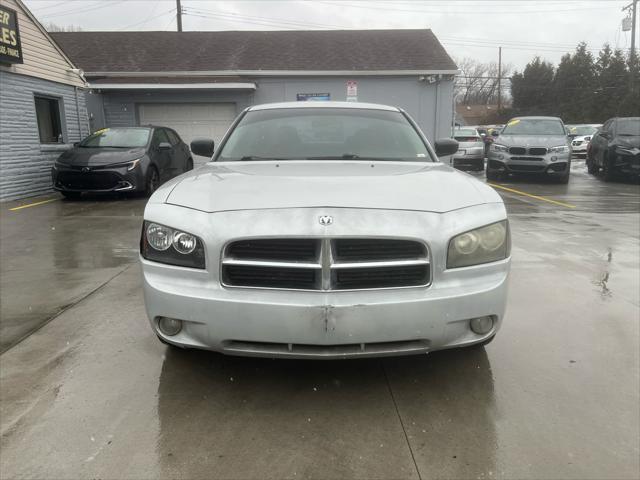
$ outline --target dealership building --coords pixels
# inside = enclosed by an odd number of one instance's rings
[[[412,116],[430,139],[450,136],[452,120],[453,79],[458,68],[430,30],[252,31],[191,32],[65,32],[47,33],[19,0],[0,0],[3,10],[16,12],[21,57],[10,59],[0,55],[1,116],[0,121],[0,167],[2,171],[0,200],[12,199],[51,191],[50,168],[58,154],[90,132],[106,127],[135,126],[153,124],[174,128],[188,144],[195,137],[209,137],[218,143],[236,116],[246,107],[257,104],[290,101],[352,101],[387,104],[403,108]],[[206,161],[204,157],[193,157],[196,164]]]
[[[218,143],[236,115],[249,105],[288,101],[321,101],[326,100],[372,102],[398,106],[406,110],[431,139],[451,135],[453,78],[458,69],[431,30],[344,30],[340,31],[233,31],[211,32],[63,32],[51,34],[71,60],[82,69],[90,87],[87,99],[91,128],[156,124],[174,128],[188,144],[195,137],[211,137]]]
[[[85,103],[86,83],[80,71],[51,38],[47,32],[20,0],[0,0],[0,201],[51,192],[51,166],[60,153],[89,133],[88,117]]]

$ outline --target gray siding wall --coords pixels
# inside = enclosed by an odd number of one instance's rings
[[[0,201],[15,199],[51,192],[51,179],[50,170],[55,159],[72,144],[88,134],[87,110],[85,103],[85,96],[81,90],[77,92],[79,111],[76,107],[76,87],[0,70]],[[40,144],[36,117],[34,97],[35,93],[61,98],[61,112],[64,144]]]
[[[348,80],[358,80],[358,101],[391,105],[400,107],[407,111],[431,140],[442,137],[449,137],[451,132],[453,83],[450,79],[431,84],[418,80],[417,76],[410,77],[364,77],[260,78],[254,79],[257,85],[256,92],[230,92],[200,91],[196,92],[178,91],[103,93],[103,105],[91,105],[93,116],[103,115],[98,109],[103,108],[106,126],[138,126],[136,103],[177,103],[230,102],[235,103],[239,114],[247,106],[258,104],[288,101],[296,101],[297,93],[330,93],[331,100],[342,101],[346,100],[346,84]]]
[[[385,104],[402,108],[413,118],[430,140],[442,137],[449,137],[451,132],[453,81],[444,79],[438,83],[430,84],[418,80],[417,76],[409,77],[355,77],[267,78],[257,79],[258,86],[253,98],[253,104],[269,103],[287,101],[296,101],[297,93],[329,93],[333,101],[346,101],[347,80],[357,80],[357,101],[362,102]],[[436,94],[438,98],[436,109]]]

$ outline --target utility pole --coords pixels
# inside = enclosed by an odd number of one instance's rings
[[[501,88],[501,72],[502,74],[501,65],[502,51],[502,47],[499,47],[498,71],[498,82],[497,86],[498,96],[498,104],[497,109],[498,113],[500,112],[502,107]]]
[[[631,10],[632,25],[631,26],[631,38],[630,61],[631,73],[630,77],[631,87],[631,92],[634,93],[635,81],[635,68],[637,61],[635,50],[636,29],[637,9],[637,5],[639,0],[633,0],[630,4],[622,8],[622,12],[623,11]]]
[[[177,30],[178,32],[182,32],[182,15],[181,0],[176,0],[177,18]]]

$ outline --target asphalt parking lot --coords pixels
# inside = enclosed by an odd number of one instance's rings
[[[345,478],[638,478],[640,474],[640,357],[640,186],[636,183],[608,183],[588,175],[583,161],[576,161],[569,185],[508,179],[496,186],[508,205],[513,238],[513,265],[507,316],[501,333],[486,349],[472,348],[404,358],[319,362],[237,358],[197,351],[172,351],[157,341],[148,326],[143,304],[137,254],[144,198],[92,198],[69,202],[54,196],[0,205],[0,339],[1,478]]]

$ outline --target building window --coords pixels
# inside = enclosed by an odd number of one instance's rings
[[[55,98],[43,97],[35,96],[35,102],[36,112],[40,143],[46,144],[55,143],[63,143],[62,127],[59,100]]]

